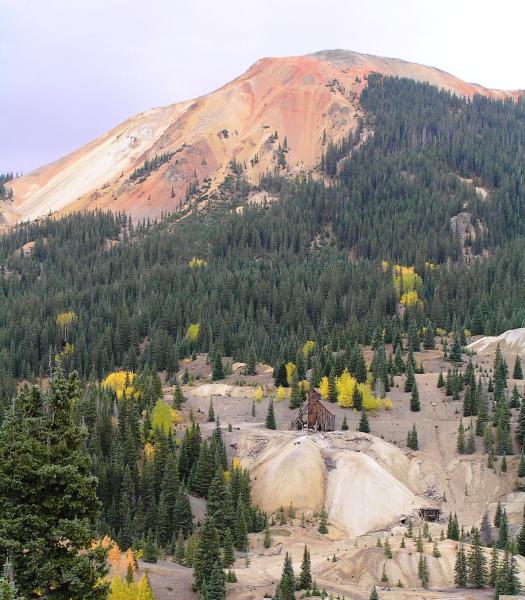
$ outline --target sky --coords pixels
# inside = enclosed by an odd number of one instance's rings
[[[233,79],[261,57],[305,54],[319,50],[339,48],[404,59],[441,68],[465,80],[496,88],[525,89],[525,45],[522,41],[525,5],[521,0],[101,0],[0,0],[0,172],[27,172],[60,157],[100,135],[137,112],[202,95]]]

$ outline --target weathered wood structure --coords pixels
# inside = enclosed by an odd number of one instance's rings
[[[419,510],[420,517],[430,522],[435,522],[440,520],[441,514],[441,509],[434,507],[421,507]]]
[[[298,415],[291,423],[290,430],[308,429],[315,431],[335,431],[335,416],[322,402],[320,394],[315,390],[310,390],[307,402],[301,408]]]

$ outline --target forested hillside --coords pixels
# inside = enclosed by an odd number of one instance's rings
[[[416,297],[405,302],[404,328],[413,318],[419,326],[429,321],[437,327],[492,334],[525,324],[525,307],[523,293],[525,220],[523,216],[525,133],[525,108],[522,104],[476,97],[471,102],[414,81],[371,75],[360,100],[366,116],[355,137],[339,147],[327,143],[325,168],[331,175],[324,182],[306,178],[290,181],[276,174],[267,174],[260,186],[280,198],[267,206],[244,206],[242,212],[233,210],[243,198],[224,194],[224,202],[203,212],[171,216],[158,223],[133,226],[126,217],[106,214],[80,214],[23,225],[0,239],[0,366],[3,398],[9,399],[15,380],[45,375],[51,358],[60,353],[65,369],[76,369],[82,378],[102,378],[115,367],[135,368],[147,364],[174,375],[179,359],[197,350],[245,359],[252,348],[260,359],[272,363],[295,356],[299,346],[311,338],[336,350],[352,340],[367,344],[378,327],[398,319],[397,307],[404,290],[395,287],[390,267],[385,268],[382,262],[413,266],[421,278]],[[466,232],[453,227],[450,219],[464,212],[472,225]],[[363,141],[358,139],[364,129],[374,132]]]

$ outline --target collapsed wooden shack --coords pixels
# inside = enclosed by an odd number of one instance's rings
[[[322,402],[320,394],[315,390],[310,390],[307,402],[301,407],[298,416],[291,422],[290,430],[294,430],[307,429],[315,431],[335,431],[335,416]]]
[[[439,522],[441,515],[441,509],[434,507],[421,507],[419,510],[420,517],[424,520],[431,522]]]

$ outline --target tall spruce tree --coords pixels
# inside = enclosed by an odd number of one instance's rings
[[[280,600],[295,600],[295,578],[291,558],[287,551],[285,556],[281,578],[277,590],[276,597]]]
[[[276,429],[276,423],[274,409],[273,400],[274,399],[270,398],[268,406],[268,409],[265,421],[265,424],[266,428],[274,430]]]
[[[21,392],[14,402],[13,409],[6,417],[0,430],[0,555],[9,555],[20,594],[29,598],[35,589],[41,590],[43,595],[63,600],[99,599],[106,598],[107,587],[103,580],[106,570],[104,549],[90,547],[95,536],[94,525],[99,513],[99,502],[96,495],[96,480],[91,473],[91,464],[85,449],[85,431],[73,421],[73,408],[80,400],[79,380],[74,373],[67,380],[58,364],[46,392],[35,387]]]
[[[468,583],[468,569],[467,560],[463,543],[461,543],[457,551],[454,572],[455,570],[455,583],[458,588],[465,588]]]
[[[304,548],[299,579],[299,589],[306,590],[310,590],[312,587],[311,562],[310,553],[308,548],[305,544]]]

